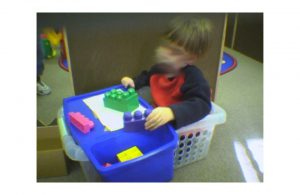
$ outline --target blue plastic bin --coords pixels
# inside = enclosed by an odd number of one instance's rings
[[[75,141],[83,150],[88,158],[100,175],[103,181],[116,182],[163,182],[170,181],[173,177],[174,152],[178,142],[178,136],[171,125],[165,125],[154,131],[147,131],[143,130],[131,132],[125,131],[123,129],[111,132],[104,130],[104,127],[82,100],[86,98],[104,93],[112,89],[118,88],[125,89],[120,85],[109,88],[85,94],[64,99],[63,103],[64,119]],[[67,116],[69,112],[80,112],[93,121],[95,125],[89,134],[83,134],[71,124]],[[121,152],[136,145],[142,152],[143,156],[137,158],[126,162],[119,162],[116,155]],[[140,104],[146,108],[152,108],[148,103],[141,98],[139,98]],[[113,165],[107,167],[102,166],[106,163],[109,163]]]

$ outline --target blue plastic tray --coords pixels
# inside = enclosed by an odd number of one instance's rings
[[[118,85],[112,87],[97,91],[77,96],[70,97],[63,100],[63,104],[65,120],[70,132],[77,144],[81,146],[89,159],[95,167],[104,181],[127,182],[133,181],[136,182],[147,182],[170,181],[173,177],[173,169],[174,151],[177,145],[178,139],[177,134],[172,126],[168,124],[161,127],[154,131],[141,130],[132,132],[121,130],[111,132],[104,130],[104,127],[82,100],[86,98],[101,94],[116,88],[126,89],[122,86]],[[89,134],[83,134],[71,124],[68,117],[67,118],[69,112],[76,112],[76,111],[80,112],[93,121],[95,125]],[[116,154],[136,145],[141,150],[144,155],[132,160],[124,162],[118,162]],[[152,108],[146,101],[139,97],[139,101],[141,105],[147,108]],[[106,163],[111,163],[112,165],[108,167],[102,166]]]

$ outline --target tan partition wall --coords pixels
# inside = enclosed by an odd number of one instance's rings
[[[213,40],[212,46],[206,56],[194,64],[202,69],[211,86],[214,98],[223,43],[223,35],[226,15],[222,13],[159,13],[80,13],[71,13],[69,14],[60,14],[64,24],[66,31],[71,69],[73,79],[75,94],[80,94],[96,90],[120,83],[120,78],[126,75],[133,77],[137,75],[143,70],[148,69],[153,63],[154,50],[158,43],[160,36],[165,30],[170,20],[179,15],[184,15],[204,17],[210,19],[214,25],[214,30],[212,34]]]

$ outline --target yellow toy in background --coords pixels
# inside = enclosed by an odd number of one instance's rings
[[[47,27],[49,28],[44,28],[43,30],[43,34],[47,35],[47,38],[50,42],[52,46],[53,47],[55,48],[59,46],[60,44],[61,39],[62,41],[62,33],[60,32],[57,33],[53,28]]]
[[[133,146],[135,147],[132,147],[117,154],[117,156],[120,162],[123,162],[131,160],[141,156],[143,156],[143,154],[139,149],[137,146]]]

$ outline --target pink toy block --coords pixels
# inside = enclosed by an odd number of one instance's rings
[[[86,134],[87,133],[94,127],[94,122],[90,120],[79,112],[69,112],[68,114],[70,118],[71,123],[76,127],[82,132]]]

